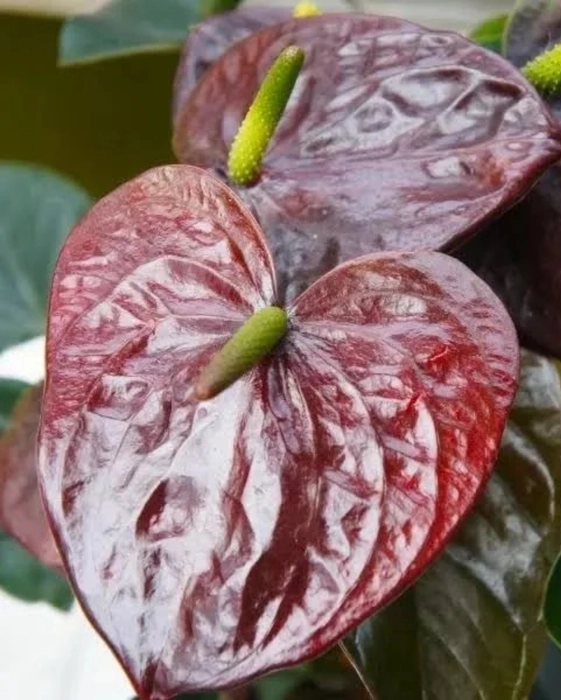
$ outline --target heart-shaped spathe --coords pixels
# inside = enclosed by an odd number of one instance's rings
[[[264,672],[316,655],[410,584],[443,546],[475,500],[492,468],[517,381],[518,347],[515,332],[503,307],[487,286],[459,262],[437,252],[373,254],[345,264],[324,276],[288,307],[290,330],[274,353],[212,401],[197,402],[193,386],[202,367],[251,314],[277,302],[275,275],[263,234],[240,200],[210,173],[186,166],[168,166],[149,171],[101,200],[72,231],[59,257],[51,293],[47,347],[47,375],[40,435],[39,477],[48,515],[68,573],[86,613],[120,659],[142,700],[160,700],[182,692],[236,685]]]

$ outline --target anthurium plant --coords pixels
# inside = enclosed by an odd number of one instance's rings
[[[509,15],[492,18],[466,36],[376,14],[324,12],[310,1],[287,7],[245,7],[239,2],[115,0],[95,14],[69,19],[60,26],[59,74],[121,71],[122,63],[174,61],[165,111],[173,132],[158,134],[173,145],[167,161],[148,158],[128,179],[117,150],[114,179],[101,189],[84,176],[79,185],[53,170],[57,157],[0,164],[0,349],[46,332],[45,382],[33,387],[5,378],[0,387],[0,583],[10,594],[67,608],[74,599],[119,661],[139,700],[203,697],[230,700],[362,699],[379,700],[522,700],[532,693],[548,637],[561,638],[561,633],[561,452],[561,177],[561,3],[520,0]]]

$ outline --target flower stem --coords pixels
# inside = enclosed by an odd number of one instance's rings
[[[349,665],[355,672],[362,685],[366,695],[369,700],[378,700],[377,696],[374,690],[371,686],[362,670],[360,668],[344,641],[344,639],[338,643],[338,646]]]

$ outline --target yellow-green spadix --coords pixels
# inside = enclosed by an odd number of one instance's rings
[[[282,51],[267,73],[237,133],[230,150],[228,161],[228,171],[229,179],[238,186],[248,186],[254,183],[260,175],[265,154],[279,122],[283,115],[304,61],[305,55],[303,50],[295,46],[290,46]]]
[[[264,358],[271,353],[285,335],[288,329],[288,318],[284,309],[272,306],[263,309],[253,314],[212,358],[209,363],[202,371],[198,378],[195,390],[198,399],[205,400],[212,398],[231,385],[255,366]]]
[[[553,95],[559,93],[561,89],[561,43],[557,45],[534,58],[530,61],[522,68],[522,72],[528,81],[539,91],[545,94]]]
[[[307,0],[303,0],[297,3],[293,11],[293,18],[304,18],[309,17],[321,15],[321,11],[317,5],[313,2]]]

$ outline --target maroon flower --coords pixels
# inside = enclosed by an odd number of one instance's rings
[[[118,189],[95,206],[70,235],[59,258],[52,287],[47,344],[47,375],[40,436],[40,483],[51,524],[69,576],[89,617],[117,654],[143,700],[160,700],[180,692],[234,685],[276,667],[297,663],[322,651],[410,584],[444,546],[482,489],[492,467],[518,378],[518,344],[510,319],[489,288],[458,261],[436,252],[375,254],[346,263],[321,278],[287,308],[290,330],[271,355],[213,400],[197,402],[193,388],[201,370],[247,318],[260,309],[279,303],[271,258],[260,228],[236,196],[211,174],[185,165],[154,169]]]
[[[492,287],[504,302],[516,324],[523,342],[530,347],[561,358],[561,165],[555,165],[547,171],[534,189],[509,213],[491,225],[474,240],[460,250],[458,255]],[[507,58],[518,67],[522,66],[561,40],[561,7],[554,3],[520,3],[518,12],[514,14],[506,39]],[[561,119],[561,100],[558,95],[544,97],[557,119]]]
[[[216,24],[210,24],[204,38],[215,37],[210,58],[204,58],[198,36],[188,42],[176,84],[175,149],[180,161],[207,168],[225,178],[228,152],[239,126],[267,70],[283,49],[294,43],[306,51],[306,59],[294,93],[266,157],[261,178],[251,187],[235,188],[261,224],[269,240],[279,276],[279,294],[288,301],[335,264],[376,250],[451,250],[526,194],[541,173],[560,156],[559,130],[540,99],[517,70],[501,58],[452,33],[432,31],[401,20],[367,15],[328,15],[273,24],[233,45],[209,67],[209,63],[230,43],[225,29],[241,17],[233,13]],[[235,39],[244,32],[236,24]]]

